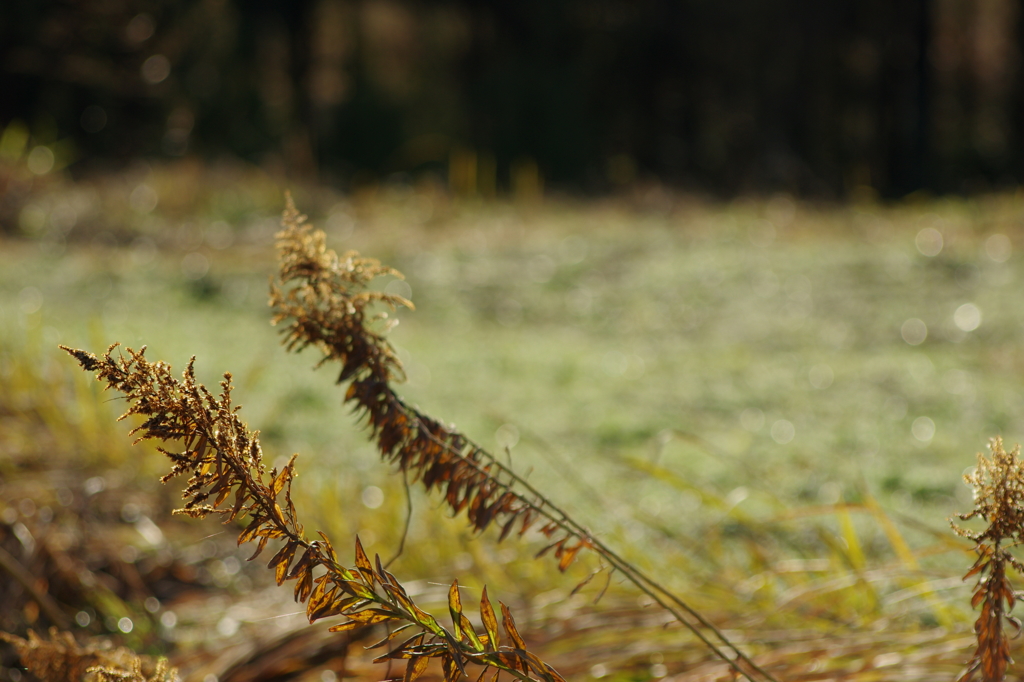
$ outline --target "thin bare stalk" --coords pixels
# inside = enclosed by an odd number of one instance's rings
[[[772,682],[778,682],[773,676],[755,663],[697,610],[635,566],[590,533],[567,513],[551,501],[524,478],[481,449],[491,460],[495,468],[499,469],[501,474],[508,477],[510,489],[513,485],[525,490],[540,503],[534,507],[545,517],[572,536],[579,539],[615,568],[632,584],[671,614],[714,653],[727,663],[737,672],[749,678],[748,672],[742,669],[733,658],[726,654],[675,608],[669,604],[674,604],[710,631],[740,660]]]
[[[403,484],[406,501],[406,513],[403,530],[398,547],[395,554],[383,566],[387,568],[402,555],[409,532],[413,511],[412,496],[407,473],[403,470]]]

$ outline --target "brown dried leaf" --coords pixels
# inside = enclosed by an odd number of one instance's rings
[[[360,623],[369,625],[395,619],[398,614],[388,609],[378,608],[368,608],[352,613],[345,614],[351,619]]]
[[[496,651],[499,642],[498,635],[498,626],[494,610],[488,597],[486,586],[484,586],[480,606],[480,612],[481,618],[488,635],[488,643],[491,651]]]
[[[286,578],[290,564],[299,546],[297,541],[290,541],[283,546],[268,563],[268,568],[275,568],[275,578],[278,585],[282,585]]]
[[[238,546],[245,543],[249,542],[254,539],[261,525],[266,519],[259,515],[255,515],[250,523],[242,532],[239,536],[237,543]]]
[[[457,579],[453,581],[449,591],[448,600],[449,608],[453,622],[455,635],[456,639],[460,639],[461,635],[460,616],[462,616],[462,608]]]
[[[464,674],[462,667],[451,652],[447,652],[442,657],[442,666],[445,682],[457,682],[460,678],[460,674]]]
[[[583,542],[580,542],[569,548],[559,547],[559,554],[560,554],[558,566],[559,571],[563,572],[571,565],[578,553],[584,546]]]
[[[415,657],[410,659],[409,663],[407,665],[404,677],[403,682],[413,682],[422,675],[426,669],[429,662],[429,659],[425,657]]]
[[[248,561],[251,561],[257,558],[262,552],[266,546],[269,538],[265,536],[261,536],[258,542],[257,547],[252,556],[249,557]]]
[[[355,546],[355,562],[358,569],[363,576],[364,580],[368,586],[372,585],[374,581],[372,565],[365,552],[357,534]]]
[[[292,473],[290,467],[285,466],[282,470],[272,481],[270,488],[272,497],[276,498],[284,489],[287,483],[290,481]]]
[[[515,647],[519,649],[527,649],[526,644],[516,628],[514,619],[510,611],[506,605],[499,601],[499,604],[503,615],[502,622],[503,628]]]
[[[305,566],[300,574],[289,577],[297,577],[297,581],[294,590],[293,597],[296,602],[301,603],[307,599],[312,589],[313,581],[312,566]]]
[[[984,570],[988,566],[987,556],[982,555],[975,563],[969,571],[961,578],[965,581],[975,575]]]
[[[469,641],[470,644],[476,652],[484,652],[484,645],[480,638],[477,634],[470,620],[463,614],[459,614],[459,627],[461,631]]]
[[[387,633],[387,634],[384,638],[373,644],[365,646],[365,649],[370,650],[384,646],[396,636],[408,628],[415,627],[415,623],[407,623]],[[411,639],[421,638],[424,635],[421,633]],[[399,648],[404,648],[404,644]]]

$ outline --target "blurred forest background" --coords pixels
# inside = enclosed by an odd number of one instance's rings
[[[726,196],[781,191],[818,198],[901,197],[915,191],[973,193],[1015,185],[1024,178],[1024,82],[1021,55],[1024,15],[1017,0],[861,0],[809,1],[550,0],[413,2],[398,0],[100,0],[89,2],[10,1],[0,8],[0,122],[24,121],[37,144],[49,145],[57,165],[69,165],[76,174],[123,164],[136,157],[231,156],[346,189],[399,174],[438,178],[459,193],[529,192],[539,183],[576,192],[601,193],[644,179]]]

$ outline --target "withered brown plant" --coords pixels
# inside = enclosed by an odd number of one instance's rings
[[[26,640],[8,633],[0,632],[0,639],[11,644],[24,666],[33,677],[41,682],[178,682],[177,670],[169,666],[165,658],[154,659],[138,655],[126,648],[104,648],[80,645],[71,633],[51,628],[48,639],[41,637],[30,629]]]
[[[143,422],[131,431],[138,441],[150,439],[181,444],[181,449],[157,448],[171,460],[171,471],[160,480],[165,483],[178,476],[189,476],[182,498],[187,501],[177,512],[197,519],[219,514],[227,524],[244,517],[249,521],[238,537],[238,544],[256,542],[253,560],[273,541],[279,544],[269,564],[279,585],[294,580],[294,598],[305,603],[309,622],[338,615],[349,619],[329,629],[337,632],[380,623],[390,625],[389,634],[370,648],[392,646],[374,661],[407,660],[404,681],[410,682],[422,674],[431,659],[439,659],[447,682],[454,682],[466,676],[469,664],[481,667],[480,679],[491,668],[497,677],[502,671],[524,681],[565,682],[557,672],[528,650],[507,607],[499,602],[506,644],[501,643],[497,616],[484,588],[479,610],[484,632],[478,633],[463,611],[457,581],[452,584],[448,599],[453,625],[450,631],[414,603],[396,577],[383,567],[379,557],[372,563],[356,537],[354,568],[342,566],[328,537],[319,532],[319,540],[308,540],[290,495],[296,460],[295,454],[281,470],[266,470],[257,433],[251,432],[238,416],[239,408],[231,403],[231,374],[225,374],[218,397],[195,379],[193,357],[179,381],[172,375],[170,365],[147,360],[144,349],[114,355],[116,343],[101,358],[82,350],[65,349],[109,388],[122,393],[130,406],[120,418],[141,417]]]
[[[365,415],[383,458],[422,482],[426,489],[443,488],[446,502],[455,513],[465,510],[472,527],[481,532],[493,523],[501,526],[501,539],[512,532],[517,522],[521,536],[539,520],[545,521],[540,531],[548,536],[560,535],[551,545],[562,571],[567,568],[582,548],[594,546],[591,536],[581,529],[573,529],[562,514],[534,490],[530,496],[519,494],[514,486],[522,483],[514,473],[469,439],[403,402],[389,383],[404,376],[401,365],[388,341],[372,325],[387,314],[370,315],[368,308],[374,303],[413,308],[407,299],[367,288],[374,278],[383,275],[401,276],[400,272],[350,251],[341,256],[326,248],[324,233],[308,226],[289,198],[283,221],[285,229],[277,235],[280,260],[279,281],[272,282],[270,303],[274,310],[273,324],[288,320],[284,343],[289,350],[298,350],[313,345],[325,355],[320,362],[338,361],[342,366],[337,382],[351,381],[345,398]]]
[[[446,504],[456,515],[465,510],[470,525],[478,532],[497,525],[500,541],[515,531],[521,537],[533,526],[551,540],[537,555],[553,552],[559,569],[564,572],[582,550],[593,550],[601,560],[662,606],[738,673],[748,677],[756,673],[774,682],[774,678],[728,640],[711,622],[666,588],[620,556],[511,469],[459,431],[445,425],[404,402],[390,384],[403,377],[401,365],[386,337],[386,313],[372,313],[371,304],[380,303],[392,309],[413,304],[403,298],[369,288],[378,275],[402,276],[397,271],[352,251],[339,255],[326,247],[324,232],[314,229],[295,207],[289,195],[277,241],[280,268],[277,279],[271,282],[270,304],[274,311],[273,324],[285,323],[283,345],[294,352],[312,346],[324,355],[319,364],[335,361],[341,365],[337,383],[349,383],[345,398],[366,420],[382,458],[427,489],[442,491]]]
[[[978,558],[963,580],[978,576],[972,600],[972,607],[982,607],[975,625],[977,648],[960,680],[965,682],[980,671],[985,682],[1001,682],[1011,661],[1008,636],[1005,627],[1006,621],[1021,631],[1021,622],[1010,615],[1016,600],[1014,589],[1007,575],[1007,565],[1024,574],[1024,565],[1008,551],[1024,541],[1024,464],[1021,460],[1019,444],[1007,453],[1001,439],[997,437],[990,441],[991,459],[979,452],[975,471],[964,476],[965,482],[974,488],[974,507],[970,512],[956,515],[962,520],[981,518],[989,524],[983,531],[975,532],[951,523],[956,533],[973,541]]]

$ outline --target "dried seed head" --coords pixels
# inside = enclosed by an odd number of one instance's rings
[[[1006,574],[1007,564],[1024,573],[1024,566],[1007,549],[1024,541],[1024,464],[1020,459],[1020,445],[1008,452],[1004,449],[1002,439],[997,437],[990,441],[991,458],[978,453],[978,465],[974,472],[964,476],[965,482],[974,488],[974,507],[970,512],[957,515],[961,520],[984,519],[989,525],[981,532],[970,531],[951,522],[955,533],[975,541],[978,558],[963,579],[977,577],[971,606],[982,608],[975,626],[977,647],[967,668],[957,682],[966,682],[980,671],[985,682],[1002,682],[1010,661],[1009,639],[1005,630],[1005,623],[1009,622],[1019,630],[1019,622],[1009,615],[1015,605],[1016,593]]]
[[[1002,439],[997,437],[990,440],[991,459],[981,453],[977,455],[978,464],[974,472],[965,475],[964,480],[974,490],[974,509],[966,514],[959,514],[958,518],[965,520],[980,517],[989,523],[988,527],[980,533],[967,530],[954,524],[954,531],[977,542],[988,541],[1012,540],[1015,544],[1024,541],[1024,463],[1020,458],[1020,445],[1015,446],[1009,453],[1004,448]]]

